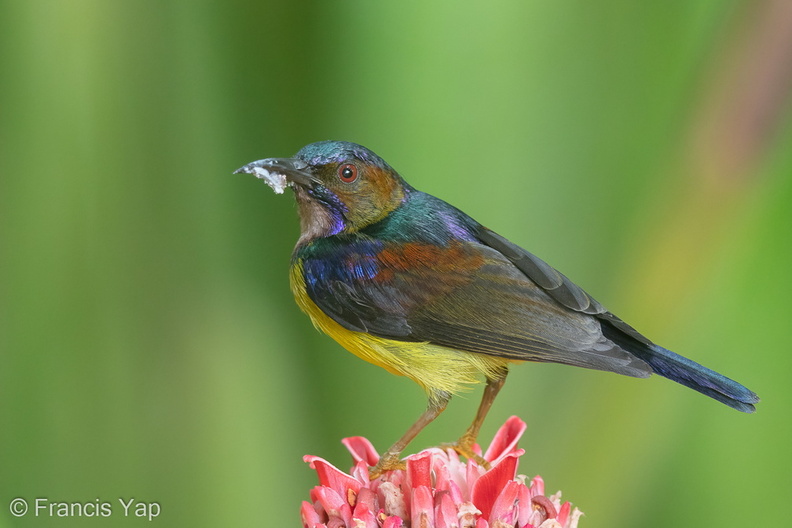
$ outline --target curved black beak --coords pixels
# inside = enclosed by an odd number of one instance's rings
[[[263,179],[276,193],[281,194],[287,186],[299,185],[310,189],[317,181],[308,170],[309,166],[306,162],[295,158],[268,158],[252,162],[234,171],[234,174],[241,173],[253,174],[258,178]]]

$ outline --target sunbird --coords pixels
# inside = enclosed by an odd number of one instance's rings
[[[484,378],[486,385],[474,421],[453,446],[463,456],[483,462],[472,449],[483,422],[505,380],[510,364],[526,361],[559,363],[644,378],[655,373],[693,389],[744,413],[754,412],[757,395],[739,383],[653,343],[548,264],[442,200],[413,188],[379,156],[359,144],[341,141],[324,141],[306,145],[293,158],[269,158],[249,163],[234,172],[255,174],[280,194],[288,187],[292,189],[298,206],[301,233],[291,256],[290,283],[296,302],[317,327],[358,357],[416,382],[428,393],[428,406],[415,423],[383,455],[371,475],[398,467],[401,452],[425,426],[443,412],[452,395]]]

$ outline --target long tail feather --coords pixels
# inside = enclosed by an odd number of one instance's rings
[[[621,347],[628,351],[647,363],[655,373],[679,383],[699,392],[742,412],[751,413],[755,412],[755,405],[761,400],[755,393],[739,383],[691,360],[655,344],[648,344],[638,341],[607,323],[603,323],[603,333]]]
[[[648,363],[656,373],[695,390],[742,412],[751,413],[755,412],[754,404],[760,401],[756,394],[739,383],[707,368],[693,361],[657,345],[653,345],[646,354],[636,353],[639,357]]]

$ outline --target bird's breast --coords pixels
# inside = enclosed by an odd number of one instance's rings
[[[363,332],[356,332],[343,327],[324,312],[309,296],[304,275],[302,259],[297,258],[293,262],[290,272],[290,281],[293,294],[298,305],[311,319],[315,327],[330,336],[346,349],[365,361],[381,367],[393,374],[410,378],[428,392],[441,391],[448,393],[457,393],[472,385],[480,382],[480,375],[490,378],[497,377],[511,360],[492,356],[464,352],[427,342],[402,341],[395,339],[387,339]]]
[[[340,325],[325,313],[310,297],[307,290],[302,260],[298,258],[292,265],[290,272],[290,284],[296,302],[302,311],[308,315],[316,328],[330,336],[345,348],[360,358],[383,368],[396,375],[402,375],[393,363],[393,359],[379,353],[376,347],[370,346],[369,341],[374,337],[367,334],[352,331]]]

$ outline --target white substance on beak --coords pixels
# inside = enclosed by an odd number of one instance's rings
[[[253,172],[256,177],[265,181],[273,190],[276,194],[282,194],[289,183],[284,174],[269,171],[269,170],[259,167],[253,167]]]

